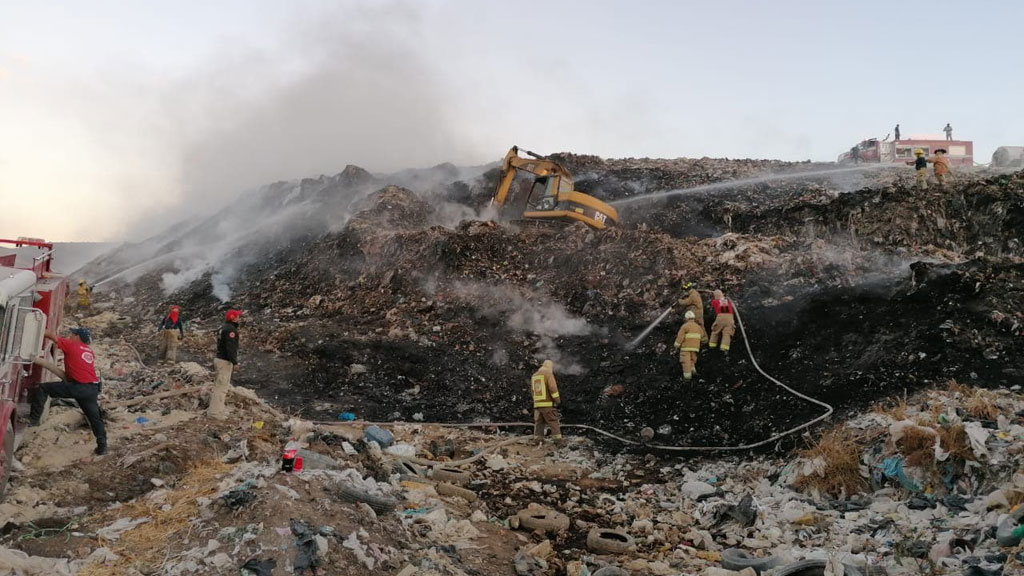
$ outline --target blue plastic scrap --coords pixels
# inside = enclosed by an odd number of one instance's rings
[[[922,491],[921,487],[915,482],[907,476],[904,470],[904,459],[900,456],[891,456],[882,461],[878,468],[883,473],[886,478],[898,480],[905,489],[917,492]]]
[[[394,438],[390,432],[377,426],[371,425],[364,430],[364,438],[366,442],[376,441],[383,449],[393,444]]]
[[[352,421],[356,420],[356,415],[351,412],[343,412],[338,415],[338,420],[343,421]]]

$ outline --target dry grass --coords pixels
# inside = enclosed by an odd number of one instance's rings
[[[216,493],[220,477],[231,467],[217,460],[200,463],[188,471],[178,483],[177,488],[169,493],[164,503],[172,507],[164,513],[156,506],[140,501],[125,505],[115,510],[102,513],[92,520],[108,524],[117,518],[129,517],[133,518],[150,517],[150,521],[124,533],[116,543],[111,543],[112,550],[121,558],[111,566],[91,565],[79,572],[80,576],[110,576],[127,575],[136,570],[146,573],[155,573],[167,559],[171,542],[183,542],[191,526],[190,520],[197,517],[199,513],[197,499]]]
[[[904,432],[904,436],[895,443],[900,452],[905,458],[907,465],[912,466],[924,466],[934,464],[935,460],[934,453],[934,445],[936,434],[917,427],[908,427]]]
[[[959,383],[954,379],[949,381],[948,388],[949,391],[954,394],[960,394],[965,397],[969,396],[973,393],[973,389],[971,387],[963,385]]]
[[[904,420],[908,418],[908,406],[906,398],[900,398],[899,400],[876,404],[873,409],[874,412],[890,418],[896,421]]]
[[[801,457],[811,460],[821,458],[825,464],[823,476],[818,474],[800,477],[796,482],[797,488],[804,490],[814,489],[821,493],[836,496],[860,493],[869,486],[860,473],[860,460],[862,448],[849,430],[840,427],[824,433],[815,444],[801,452]]]
[[[940,437],[941,447],[950,453],[951,457],[963,461],[976,459],[970,445],[969,439],[967,435],[963,424],[957,424],[952,426],[943,427],[938,430]]]
[[[965,409],[970,416],[977,419],[995,421],[1000,413],[995,394],[987,390],[977,389],[965,403]]]

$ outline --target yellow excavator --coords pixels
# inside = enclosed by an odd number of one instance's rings
[[[587,194],[575,191],[571,174],[560,164],[528,150],[522,151],[531,158],[520,157],[518,146],[513,146],[503,159],[499,181],[492,202],[503,210],[512,207],[522,210],[522,218],[528,220],[571,223],[577,221],[582,222],[596,229],[602,229],[619,224],[619,217],[615,208]],[[511,193],[514,184],[521,175],[518,192]]]

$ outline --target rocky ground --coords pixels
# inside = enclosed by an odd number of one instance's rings
[[[1024,451],[1024,398],[1018,389],[990,391],[950,382],[940,388],[875,405],[840,424],[806,436],[807,447],[793,454],[683,459],[670,455],[621,453],[576,436],[561,445],[536,442],[516,428],[463,429],[411,424],[388,427],[393,435],[357,422],[315,423],[282,413],[243,388],[230,395],[231,419],[211,422],[203,413],[211,372],[196,362],[142,364],[135,349],[116,337],[125,319],[109,309],[78,320],[97,332],[98,367],[107,375],[104,396],[112,448],[106,457],[91,456],[92,437],[77,407],[55,406],[18,452],[19,466],[8,501],[0,506],[0,573],[26,575],[81,574],[310,574],[453,575],[740,574],[743,566],[814,575],[842,566],[846,574],[1024,574],[1024,553],[1011,534],[1024,493],[1020,456]],[[281,472],[281,448],[295,440],[305,461],[302,472]]]
[[[760,161],[620,159],[560,154],[583,189],[617,205],[625,225],[606,231],[493,222],[487,205],[497,172],[449,167],[382,177],[351,166],[338,175],[269,186],[248,202],[111,253],[84,269],[93,282],[124,272],[96,289],[101,314],[92,316],[111,366],[110,401],[207,381],[214,333],[227,306],[243,307],[242,362],[234,381],[269,402],[239,395],[240,417],[222,425],[204,420],[200,391],[114,411],[123,433],[113,456],[90,462],[49,488],[44,452],[66,464],[88,453],[48,453],[47,426],[19,453],[24,469],[5,543],[40,557],[88,558],[124,573],[221,573],[250,560],[274,559],[281,575],[302,564],[289,517],[308,522],[328,575],[362,567],[374,574],[591,574],[607,563],[640,574],[714,573],[728,547],[788,562],[825,556],[860,566],[884,566],[892,573],[1015,573],[1016,551],[996,545],[993,528],[1017,501],[1021,398],[1009,390],[1022,382],[1024,174],[959,174],[949,190],[915,191],[903,170],[867,169],[821,174],[828,166]],[[393,474],[396,455],[459,460],[522,430],[450,429],[427,424],[529,421],[528,377],[544,357],[555,360],[566,422],[597,427],[626,442],[583,430],[564,447],[506,443],[446,477],[410,464]],[[635,347],[626,346],[679,297],[683,281],[725,290],[738,303],[744,329],[729,358],[705,350],[696,380],[684,384],[671,344],[681,319],[674,310]],[[824,408],[797,398],[755,370],[754,359],[767,374],[834,407],[833,430],[818,427],[730,457],[638,447],[642,427],[654,429],[660,446],[734,446],[761,441],[819,416]],[[157,321],[171,303],[182,305],[190,329],[181,354],[187,368],[153,367]],[[292,436],[331,460],[298,475],[274,472],[281,447]],[[343,412],[362,420],[399,422],[392,455],[363,442],[362,425],[342,424]],[[609,556],[587,548],[592,527],[623,529],[635,548]],[[338,499],[338,485],[356,486],[397,509],[377,515]],[[568,527],[549,533],[517,525],[522,517],[564,522],[523,510],[533,503],[568,515]],[[152,519],[123,533],[128,544],[98,534],[120,518]],[[75,538],[82,545],[33,549],[36,542]],[[171,548],[153,536],[161,530],[185,536]],[[691,191],[650,199],[647,193],[696,187]],[[215,498],[247,500],[236,511]],[[123,468],[131,453],[147,455]],[[444,456],[449,439],[457,454]]]

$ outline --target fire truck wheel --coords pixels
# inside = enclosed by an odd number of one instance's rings
[[[355,503],[362,502],[368,505],[379,515],[386,514],[392,512],[397,505],[397,500],[390,498],[382,497],[370,494],[362,489],[351,485],[341,484],[338,489],[338,496],[342,501]]]
[[[14,447],[14,433],[12,425],[9,421],[6,428],[2,446],[0,449],[0,475],[0,501],[3,500],[7,487],[13,461]]]

